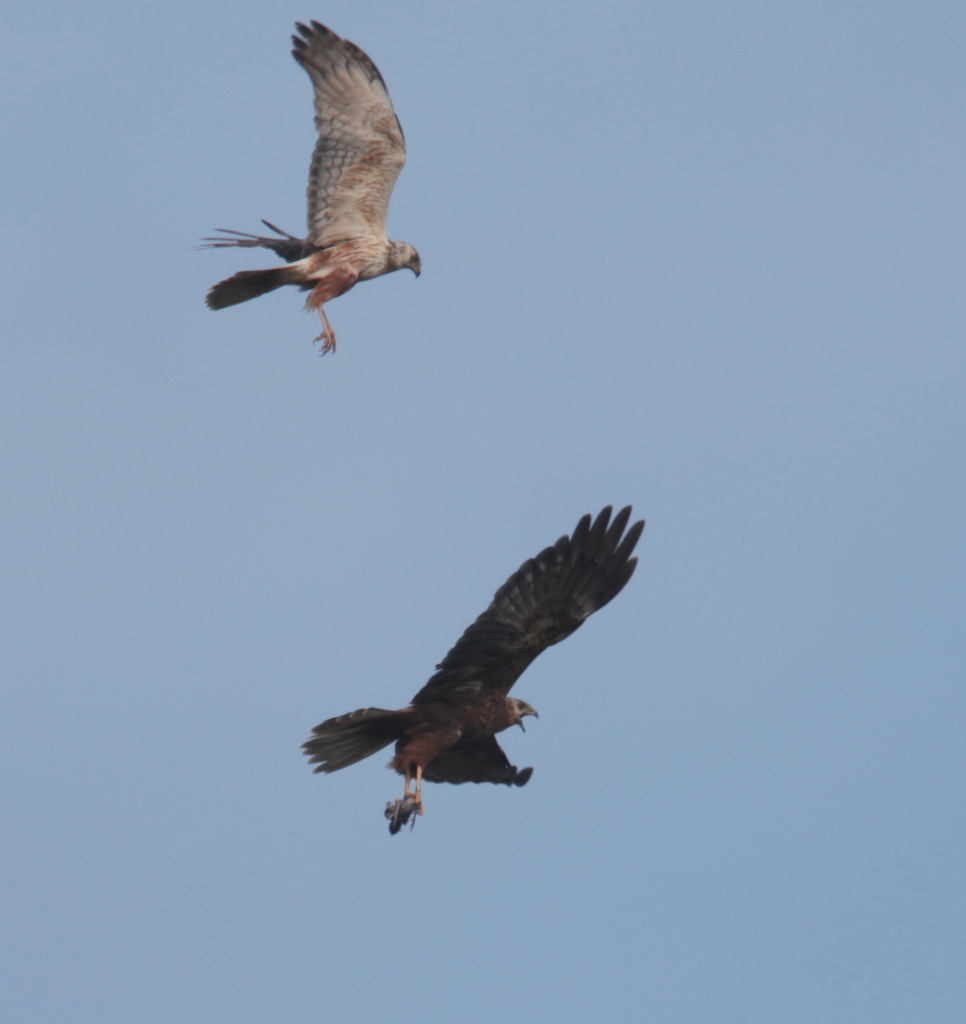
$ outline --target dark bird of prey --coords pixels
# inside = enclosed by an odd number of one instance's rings
[[[391,833],[397,832],[412,814],[423,814],[422,782],[487,782],[523,787],[532,775],[532,768],[519,769],[510,763],[494,735],[538,713],[529,703],[507,695],[519,677],[542,651],[573,633],[591,614],[611,601],[624,587],[635,570],[637,558],[631,556],[645,526],[642,520],[626,528],[632,511],[629,505],[613,516],[609,505],[593,521],[589,514],[580,519],[573,533],[524,563],[496,593],[490,606],[470,625],[408,707],[397,710],[366,708],[323,721],[302,746],[317,772],[331,773],[357,762],[395,742],[395,755],[388,766],[405,777],[404,796],[387,807]]]
[[[263,247],[273,250],[286,264],[272,269],[242,271],[210,288],[205,301],[211,309],[220,309],[251,299],[291,283],[311,292],[305,308],[318,310],[322,323],[322,354],[336,348],[336,338],[323,306],[358,283],[405,267],[420,275],[421,260],[414,246],[387,238],[386,221],[391,192],[405,161],[405,139],[382,77],[372,60],[358,47],[314,20],[310,26],[297,23],[292,55],[311,77],[314,91],[315,123],[319,136],[311,161],[308,188],[308,237],[302,240],[263,221],[278,239],[223,229],[220,237],[204,239],[208,247]]]

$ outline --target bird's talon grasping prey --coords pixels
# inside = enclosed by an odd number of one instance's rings
[[[297,23],[298,35],[293,36],[293,56],[309,75],[314,89],[315,122],[319,135],[310,166],[308,193],[308,238],[300,239],[263,222],[281,237],[270,238],[222,229],[222,236],[204,239],[208,247],[264,247],[273,250],[286,264],[271,269],[242,271],[212,287],[205,300],[210,309],[222,309],[290,284],[311,292],[305,307],[318,310],[324,326],[322,354],[335,350],[335,337],[324,311],[324,304],[350,290],[357,283],[406,267],[419,276],[422,268],[417,250],[407,243],[391,240],[386,236],[386,217],[392,189],[405,161],[405,142],[385,84],[373,61],[359,48],[314,20],[309,26]]]
[[[390,834],[397,834],[409,822],[411,831],[415,824],[416,805],[413,797],[401,799],[388,802],[384,814],[390,823],[389,828]]]
[[[416,814],[424,814],[422,782],[488,782],[520,787],[528,782],[533,770],[512,765],[494,736],[537,712],[527,702],[507,696],[517,679],[543,650],[572,634],[591,614],[611,601],[626,585],[638,564],[632,553],[644,527],[643,521],[628,526],[631,510],[628,506],[613,516],[609,506],[595,518],[584,516],[570,536],[564,536],[521,566],[497,592],[489,607],[465,632],[409,706],[396,710],[367,707],[320,723],[303,748],[317,772],[335,772],[395,743],[395,755],[389,766],[405,777],[404,796],[385,807],[393,835]]]

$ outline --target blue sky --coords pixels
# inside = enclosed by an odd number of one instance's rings
[[[2,376],[3,715],[4,1019],[31,1024],[214,1024],[289,1020],[515,1022],[951,1022],[966,1013],[963,856],[964,182],[963,7],[955,3],[410,3],[27,4],[6,12],[2,50],[4,279]],[[402,789],[381,756],[329,777],[312,776],[298,747],[317,721],[364,705],[402,706],[518,563],[610,502],[648,518],[637,575],[615,602],[533,665],[514,692],[540,709],[540,722],[504,738],[513,763],[536,767],[527,788],[431,786],[416,831],[389,838],[381,808]],[[406,132],[410,155],[390,209],[390,234],[418,246],[425,270],[367,282],[328,306],[340,349],[321,361],[310,344],[319,327],[291,288],[216,314],[202,304],[210,284],[270,257],[190,248],[215,227],[258,230],[261,217],[301,234],[312,129],[309,81],[288,54],[293,21],[315,18],[360,44],[382,69]]]

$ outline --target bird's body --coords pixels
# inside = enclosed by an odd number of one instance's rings
[[[468,628],[409,706],[395,711],[376,708],[361,709],[320,723],[303,747],[318,772],[332,773],[395,743],[395,755],[388,766],[406,777],[404,796],[397,804],[422,814],[421,782],[489,782],[514,786],[525,785],[533,771],[512,766],[494,736],[538,712],[527,703],[507,693],[538,653],[572,634],[588,616],[614,598],[632,576],[638,559],[630,557],[643,529],[642,520],[627,529],[631,508],[624,508],[612,520],[609,506],[592,521],[589,515],[582,518],[573,532],[522,565],[498,591],[488,609]],[[399,817],[392,817],[391,831],[398,831]]]
[[[300,35],[293,37],[293,57],[308,73],[314,86],[315,122],[319,137],[311,161],[308,190],[308,234],[303,240],[264,223],[281,236],[276,239],[221,229],[223,236],[204,240],[212,247],[266,247],[286,261],[283,266],[262,270],[242,271],[212,287],[205,300],[210,308],[219,309],[248,300],[290,283],[311,291],[305,308],[318,310],[323,326],[323,353],[335,349],[335,336],[323,305],[352,288],[358,282],[408,267],[418,276],[421,271],[420,257],[412,245],[387,238],[386,221],[391,192],[406,158],[404,137],[383,80],[376,66],[361,49],[315,21],[309,26],[297,24]]]

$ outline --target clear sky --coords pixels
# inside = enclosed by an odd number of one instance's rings
[[[964,214],[966,9],[958,2],[572,2],[72,3],[10,5],[2,34],[3,371],[0,375],[3,700],[3,1019],[18,1024],[257,1024],[282,1021],[735,1024],[942,1024],[966,1018],[964,899]],[[416,831],[390,838],[381,810],[402,788],[381,755],[333,776],[312,776],[298,748],[317,721],[362,706],[403,706],[519,562],[610,502],[648,518],[636,578],[576,635],[540,658],[514,692],[540,709],[540,721],[503,737],[513,763],[536,768],[527,788],[431,786]],[[214,314],[202,304],[207,287],[238,269],[274,265],[273,256],[190,248],[217,227],[257,231],[261,217],[301,234],[312,128],[309,80],[288,54],[293,21],[316,18],[360,44],[383,70],[408,138],[409,157],[390,210],[390,234],[418,246],[425,271],[366,282],[329,306],[340,349],[319,360],[311,342],[319,327],[293,288]]]

